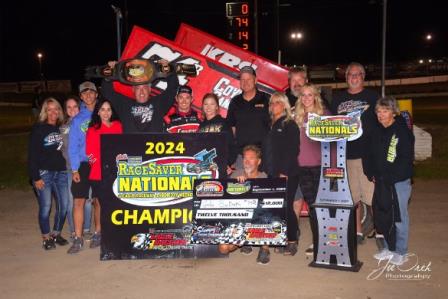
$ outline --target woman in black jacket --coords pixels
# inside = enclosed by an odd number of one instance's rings
[[[63,140],[59,128],[63,120],[63,111],[58,101],[53,98],[49,98],[44,101],[41,109],[38,122],[33,126],[30,137],[28,156],[28,170],[38,197],[39,211],[39,223],[43,241],[43,248],[46,250],[55,249],[55,244],[62,245],[67,245],[68,241],[64,239],[61,235],[67,211],[68,199],[68,187],[66,166],[66,162],[62,154],[62,150]],[[54,194],[57,203],[55,212],[53,229],[50,233],[50,213],[52,202],[52,194]]]
[[[391,264],[401,265],[407,261],[408,240],[409,226],[408,203],[411,193],[411,179],[413,172],[414,146],[414,136],[407,126],[405,120],[400,116],[396,100],[390,96],[379,99],[376,105],[376,112],[378,120],[381,125],[373,136],[371,165],[369,168],[370,176],[375,183],[375,190],[373,202],[375,224],[377,231],[385,235],[386,243],[385,249],[373,256],[377,259],[390,259]]]
[[[287,97],[284,93],[276,92],[271,97],[269,103],[269,111],[271,118],[271,128],[263,143],[263,170],[267,173],[269,177],[283,177],[287,178],[287,229],[288,244],[285,250],[285,254],[290,255],[294,255],[297,251],[298,242],[297,237],[298,223],[293,208],[294,197],[298,184],[298,167],[297,158],[299,150],[300,136],[300,132],[298,126],[292,118],[290,105]]]

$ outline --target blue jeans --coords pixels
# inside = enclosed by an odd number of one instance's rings
[[[50,214],[52,202],[52,194],[54,194],[56,201],[56,209],[54,218],[53,233],[57,234],[61,232],[64,224],[67,211],[68,201],[67,172],[65,171],[54,171],[40,170],[40,175],[45,184],[44,188],[41,190],[36,190],[38,196],[39,212],[38,216],[40,228],[42,235],[48,235],[50,232]]]
[[[72,178],[72,173],[68,171],[67,175],[68,183],[68,191],[69,199],[68,197],[67,218],[70,233],[73,234],[75,231],[73,219],[73,197],[71,192]],[[90,199],[87,199],[84,206],[84,217],[83,230],[86,231],[90,231],[91,223],[92,207],[92,203]]]
[[[401,255],[407,254],[408,250],[409,223],[408,204],[411,194],[412,188],[410,179],[409,179],[395,183],[395,188],[397,193],[398,201],[400,212],[401,222],[395,222],[396,230],[396,241],[395,252]],[[387,243],[386,248],[387,250]]]

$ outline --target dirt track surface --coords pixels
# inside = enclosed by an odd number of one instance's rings
[[[250,256],[243,256],[238,252],[232,253],[228,259],[170,260],[99,261],[99,249],[86,248],[75,256],[66,255],[67,245],[48,252],[42,249],[37,220],[37,203],[32,192],[0,190],[0,266],[0,298],[7,298],[290,298],[448,298],[446,283],[448,279],[448,235],[446,231],[448,224],[448,198],[446,188],[448,181],[417,181],[414,185],[413,195],[410,210],[411,227],[409,250],[413,255],[407,264],[399,269],[389,268],[381,274],[386,262],[379,263],[371,257],[376,251],[375,241],[369,240],[358,248],[358,259],[364,263],[359,273],[313,268],[307,267],[310,261],[303,252],[312,240],[307,219],[301,219],[302,234],[298,254],[293,257],[276,254],[271,251],[271,263],[264,266],[255,263],[257,250]]]

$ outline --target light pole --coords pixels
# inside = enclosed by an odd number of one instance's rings
[[[120,22],[122,18],[122,13],[120,8],[113,5],[111,5],[111,6],[114,11],[116,15],[116,21],[117,39],[117,60],[119,60],[121,55],[121,24]]]
[[[386,41],[387,11],[387,0],[383,0],[383,8],[382,21],[383,21],[382,28],[382,54],[381,81],[381,96],[384,97],[385,95],[385,80],[386,60]]]
[[[39,52],[38,51],[37,56],[39,64],[39,78],[42,82],[43,78],[42,65],[43,53]]]

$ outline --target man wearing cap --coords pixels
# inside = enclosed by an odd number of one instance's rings
[[[149,132],[164,132],[163,116],[167,113],[168,109],[173,105],[177,89],[179,85],[178,78],[175,73],[171,73],[166,78],[167,88],[160,94],[151,98],[151,84],[136,85],[132,87],[135,100],[126,96],[115,92],[113,88],[112,82],[103,80],[102,85],[102,93],[106,98],[110,100],[122,123],[124,133]],[[107,64],[113,68],[116,62],[112,61]],[[161,63],[169,63],[162,59]]]
[[[71,190],[74,200],[73,215],[75,230],[75,237],[72,244],[67,253],[74,254],[78,252],[82,249],[83,245],[82,231],[84,219],[84,205],[86,200],[89,196],[89,191],[91,187],[89,178],[90,168],[85,148],[86,146],[86,132],[91,119],[92,112],[97,101],[98,92],[94,83],[87,81],[79,85],[79,90],[82,101],[80,111],[73,119],[70,126],[69,137],[68,153],[71,164],[72,178],[73,180]],[[94,209],[95,229],[95,233],[91,240],[90,247],[93,248],[100,245],[101,236],[100,213],[98,200],[96,194],[92,194]]]
[[[200,118],[195,110],[192,109],[191,105],[193,101],[193,93],[191,87],[184,85],[186,86],[179,86],[176,97],[176,105],[170,108],[164,119],[166,131],[170,133],[193,133],[198,131],[200,124]]]
[[[269,106],[269,95],[256,89],[256,71],[250,66],[245,66],[240,71],[240,86],[242,93],[232,98],[228,109],[227,118],[228,123],[231,128],[236,139],[237,146],[239,155],[235,166],[238,168],[242,168],[242,159],[241,154],[244,147],[248,145],[255,145],[261,148],[262,142],[269,130],[270,125]]]

